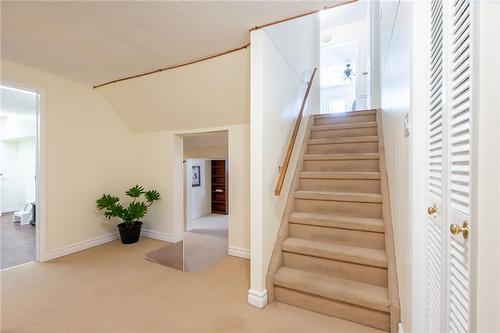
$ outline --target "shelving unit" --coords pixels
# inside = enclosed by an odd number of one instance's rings
[[[211,160],[211,174],[212,178],[211,191],[212,189],[211,198],[211,209],[213,214],[219,214],[228,215],[228,209],[227,200],[228,196],[227,179],[227,164],[225,160]]]

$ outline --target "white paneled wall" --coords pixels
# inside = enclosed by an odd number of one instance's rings
[[[262,301],[259,305],[265,304],[265,279],[291,180],[297,160],[297,149],[292,157],[281,196],[275,197],[274,192],[279,170],[300,106],[306,86],[313,69],[319,65],[319,25],[318,16],[312,16],[252,32],[251,37],[252,46],[251,51],[251,165],[250,169],[251,185],[251,290],[250,294],[261,295]],[[313,110],[317,112],[319,105],[318,77],[316,77],[311,94],[310,104],[305,113],[305,117]],[[296,141],[301,143],[304,133],[303,125]]]
[[[411,331],[411,238],[412,231],[411,220],[411,162],[410,139],[404,135],[404,117],[410,113],[410,95],[412,31],[411,27],[412,17],[412,3],[403,1],[381,1],[380,10],[381,103],[381,107],[383,112],[384,138],[393,223],[401,308],[401,320],[405,331]]]
[[[35,134],[36,132],[36,116],[29,111],[29,115],[19,115],[11,114],[1,118],[0,130],[1,134],[0,143],[0,170],[3,176],[0,178],[1,184],[0,207],[3,212],[15,211],[21,209],[26,202],[35,200],[35,182],[36,160]],[[35,104],[32,108],[36,108]]]

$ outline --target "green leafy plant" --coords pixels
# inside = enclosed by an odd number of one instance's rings
[[[142,186],[137,185],[126,191],[126,195],[134,199],[126,207],[120,203],[120,199],[118,197],[107,194],[102,195],[96,202],[98,210],[105,210],[104,215],[106,218],[110,219],[114,217],[121,219],[127,227],[133,227],[135,222],[143,218],[147,213],[148,209],[155,201],[160,200],[160,194],[155,190],[145,191]],[[137,201],[143,194],[146,201]]]

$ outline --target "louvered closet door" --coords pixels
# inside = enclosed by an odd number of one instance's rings
[[[449,104],[447,109],[448,145],[448,183],[446,196],[448,201],[448,226],[453,226],[447,233],[448,262],[447,315],[447,332],[470,332],[470,303],[469,270],[470,264],[468,232],[473,224],[470,213],[471,205],[471,124],[472,102],[471,85],[472,81],[471,72],[471,36],[471,10],[472,3],[468,0],[456,0],[450,3],[450,21],[451,38],[449,42],[450,75],[449,80]],[[457,233],[452,235],[451,230]],[[459,228],[469,229],[463,231]]]
[[[428,125],[428,195],[428,204],[429,210],[427,225],[427,278],[426,289],[427,306],[426,313],[427,317],[426,326],[426,332],[441,332],[442,318],[443,262],[444,255],[443,238],[444,223],[443,217],[444,175],[444,163],[445,155],[444,151],[443,96],[443,5],[441,0],[432,0],[431,5],[431,31],[430,40],[431,44],[430,73],[430,85],[429,89],[430,99]]]
[[[427,229],[427,288],[426,292],[427,308],[426,328],[428,332],[470,332],[470,262],[468,237],[474,221],[471,221],[471,180],[472,82],[471,64],[472,34],[472,6],[470,0],[431,0],[430,67],[430,79],[429,92],[430,100],[428,124],[429,128],[428,155],[428,197],[429,207]]]

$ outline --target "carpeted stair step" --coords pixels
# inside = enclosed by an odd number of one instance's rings
[[[380,219],[376,219],[356,217],[342,216],[330,214],[309,213],[301,212],[293,212],[289,217],[289,222],[291,223],[315,226],[334,228],[353,230],[376,232],[383,233],[384,231],[384,222]]]
[[[314,114],[315,119],[327,118],[331,118],[349,116],[353,117],[357,116],[366,115],[376,115],[376,109],[367,109],[369,110],[352,111],[333,113]]]
[[[382,203],[382,198],[381,194],[371,193],[352,193],[346,192],[314,191],[310,191],[300,190],[295,192],[295,198],[298,199],[310,200],[329,201],[356,202],[354,203]]]
[[[349,229],[334,228],[303,224],[289,223],[288,228],[288,237],[304,239],[321,242],[331,242],[343,245],[358,247],[369,248],[381,250],[385,250],[385,240],[384,233]]]
[[[302,190],[324,191],[345,192],[376,193],[380,193],[380,174],[377,172],[301,172],[299,176],[300,178],[300,184],[299,189]]]
[[[275,285],[273,289],[276,301],[288,304],[308,310],[343,319],[352,321],[384,331],[388,332],[390,329],[390,316],[388,312],[384,311],[375,310],[336,300],[282,287]]]
[[[376,116],[375,112],[369,111],[363,112],[352,112],[331,114],[327,115],[323,115],[315,116],[314,121],[314,125],[323,125],[336,124],[355,123],[372,121],[376,121]]]
[[[351,153],[329,154],[304,154],[303,171],[328,172],[359,172],[357,171],[366,172],[379,172],[379,153],[370,152],[368,153]]]
[[[351,123],[331,125],[311,126],[311,139],[328,138],[352,137],[365,136],[377,136],[377,125],[375,121],[368,121],[370,122],[355,123]]]
[[[312,139],[308,140],[307,153],[310,154],[325,154],[348,153],[363,153],[378,152],[378,136],[363,136],[361,137],[350,137],[334,138]]]
[[[330,242],[322,242],[296,238],[287,238],[283,244],[283,251],[329,259],[366,265],[384,268],[387,268],[387,258],[384,250],[380,250],[367,248],[348,246]]]
[[[290,289],[313,295],[347,303],[374,310],[385,312],[389,311],[388,289],[385,288],[355,281],[331,277],[321,274],[294,269],[286,267],[281,267],[277,272],[274,278],[274,284],[281,287]]]

